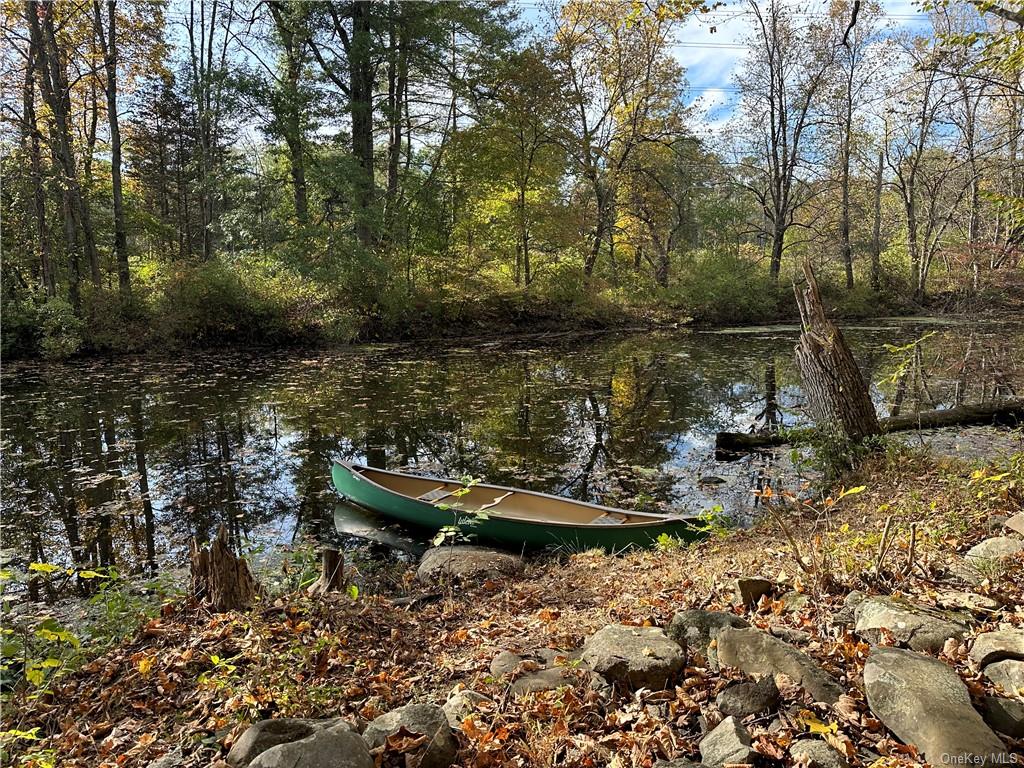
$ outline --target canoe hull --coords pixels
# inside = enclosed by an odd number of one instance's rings
[[[560,546],[577,551],[595,548],[615,551],[638,547],[651,547],[661,535],[666,534],[685,540],[700,538],[700,533],[684,519],[668,519],[641,526],[595,525],[552,525],[506,518],[493,514],[482,520],[453,509],[442,509],[430,503],[407,497],[381,487],[336,462],[332,468],[332,479],[337,491],[351,501],[395,520],[436,531],[447,526],[457,526],[462,533],[472,538],[497,543],[514,548]]]

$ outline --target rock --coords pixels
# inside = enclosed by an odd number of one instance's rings
[[[751,675],[784,674],[806,690],[817,701],[834,704],[843,693],[843,689],[833,677],[820,668],[814,660],[794,647],[754,628],[740,629],[727,628],[720,631],[717,639],[719,660],[724,664],[736,667]]]
[[[576,680],[569,670],[569,668],[556,666],[540,670],[520,678],[511,685],[511,692],[515,695],[522,695],[539,691],[552,690],[568,685],[574,685]]]
[[[757,754],[751,747],[751,737],[746,728],[734,717],[727,717],[705,737],[700,741],[699,745],[702,761],[702,765],[706,768],[719,768],[725,764],[746,763],[751,762],[755,759]]]
[[[1002,607],[1002,603],[997,599],[972,592],[957,591],[940,594],[937,598],[937,604],[943,608],[969,611],[976,614],[985,614],[997,611]]]
[[[582,659],[589,667],[612,683],[622,684],[632,688],[646,687],[656,689],[663,689],[671,678],[683,668],[686,654],[678,642],[669,638],[661,628],[618,625],[608,625],[591,636],[584,645]]]
[[[981,560],[998,561],[1016,554],[1024,550],[1024,542],[1017,538],[1004,536],[997,536],[985,540],[971,548],[966,554],[968,562]]]
[[[667,761],[662,760],[655,763],[653,768],[702,768],[700,763],[697,763],[685,758],[679,758]]]
[[[981,633],[975,640],[969,652],[969,657],[973,664],[979,668],[995,662],[1007,659],[1024,659],[1024,629],[1010,629]]]
[[[759,577],[741,577],[736,579],[735,584],[735,594],[737,597],[737,604],[743,605],[751,607],[756,605],[760,598],[773,590],[775,585],[772,581]]]
[[[916,746],[928,762],[936,765],[973,764],[975,759],[993,760],[996,755],[1007,755],[1002,742],[972,707],[967,689],[955,671],[937,659],[915,652],[896,648],[876,647],[870,651],[864,670],[864,683],[867,701],[872,713],[880,720],[903,742]]]
[[[153,761],[148,764],[148,768],[182,768],[185,759],[180,747],[176,747],[162,756]]]
[[[305,768],[374,768],[374,761],[364,740],[346,725],[342,724],[333,727],[316,729],[310,736],[300,740],[277,745],[261,753],[249,764],[249,768],[294,768],[298,766]]]
[[[1007,520],[1004,524],[1006,528],[1020,535],[1024,536],[1024,513],[1018,513]]]
[[[941,651],[946,641],[951,638],[962,638],[967,632],[968,626],[949,614],[916,605],[900,598],[875,596],[863,600],[855,609],[855,632],[870,643],[879,643],[884,630],[888,630],[898,642],[906,644],[914,650],[936,653]]]
[[[489,669],[491,675],[495,677],[501,677],[514,671],[523,661],[522,657],[504,649],[498,653],[491,662]]]
[[[810,633],[783,625],[777,624],[769,625],[769,631],[772,635],[790,643],[799,645],[809,643],[812,638]]]
[[[520,556],[507,552],[478,546],[462,545],[447,545],[428,549],[423,555],[417,571],[417,577],[421,582],[434,583],[447,578],[467,580],[495,578],[518,574],[523,568],[523,560]]]
[[[993,729],[1010,737],[1019,739],[1024,738],[1024,702],[1000,697],[988,696],[983,699],[984,718]]]
[[[302,740],[314,734],[317,730],[336,727],[352,729],[347,723],[339,718],[321,720],[298,718],[279,718],[260,721],[252,725],[236,740],[225,759],[229,765],[238,768],[248,765],[255,757],[271,748],[279,745]]]
[[[820,739],[800,739],[792,744],[789,751],[792,758],[808,768],[847,768],[848,764],[845,758],[836,750]]]
[[[429,740],[424,747],[419,764],[420,768],[449,768],[455,757],[458,750],[458,742],[449,724],[447,716],[442,708],[431,704],[416,703],[404,706],[374,719],[368,726],[363,737],[372,750],[383,745],[388,737],[403,728],[410,732],[428,736]]]
[[[667,636],[685,648],[690,648],[706,657],[711,668],[717,669],[717,652],[708,649],[710,642],[717,637],[720,630],[726,627],[745,628],[749,626],[748,622],[732,613],[693,609],[679,612],[674,615],[666,630]]]
[[[1024,661],[1013,659],[1009,659],[986,665],[982,671],[993,684],[1000,686],[1006,694],[1024,700]]]
[[[756,682],[743,682],[731,685],[717,695],[716,704],[723,714],[742,718],[752,715],[774,710],[778,704],[779,692],[773,677],[766,675]]]
[[[868,596],[862,592],[855,590],[848,593],[843,603],[843,608],[836,612],[833,617],[833,621],[837,624],[846,626],[853,625],[856,620],[855,613],[856,609]]]
[[[784,612],[800,612],[806,609],[810,604],[810,598],[808,594],[790,590],[781,595],[779,599],[782,603]]]
[[[462,722],[476,711],[480,705],[485,704],[491,701],[487,696],[470,690],[460,690],[453,693],[442,707],[444,713],[451,728],[457,730],[461,730]]]

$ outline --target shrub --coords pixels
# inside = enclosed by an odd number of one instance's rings
[[[669,299],[683,312],[699,322],[720,324],[757,322],[778,317],[782,292],[771,280],[763,268],[747,260],[729,253],[712,253],[705,251],[695,251],[681,258],[679,264],[679,273],[674,285],[667,292]]]
[[[46,359],[62,359],[73,355],[81,348],[83,341],[82,335],[84,327],[82,319],[76,316],[70,303],[61,297],[48,299],[40,305],[38,312],[40,334],[40,352]]]

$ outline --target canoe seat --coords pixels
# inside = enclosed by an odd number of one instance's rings
[[[432,503],[440,500],[450,495],[454,492],[450,490],[445,485],[441,485],[417,497],[418,500],[426,501]]]
[[[611,512],[605,512],[592,520],[589,524],[608,525],[616,525],[621,524],[627,521],[628,517],[623,514]]]

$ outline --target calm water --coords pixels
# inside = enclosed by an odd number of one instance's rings
[[[756,513],[752,491],[766,474],[788,473],[784,482],[796,483],[791,470],[759,458],[721,465],[713,459],[714,432],[801,422],[801,394],[791,360],[796,328],[779,327],[705,332],[648,333],[492,343],[461,347],[390,345],[303,354],[190,353],[164,360],[96,360],[57,365],[8,364],[2,374],[4,559],[19,565],[31,560],[128,567],[179,562],[191,536],[206,540],[224,522],[238,539],[270,549],[305,536],[333,536],[336,499],[329,483],[330,461],[340,457],[435,474],[466,475],[617,506],[694,512],[719,504],[740,521]],[[882,412],[909,411],[1013,396],[1024,388],[1024,324],[951,325],[885,321],[847,331]],[[884,346],[909,344],[930,333],[920,344],[898,352]],[[341,511],[345,526],[364,525]]]

